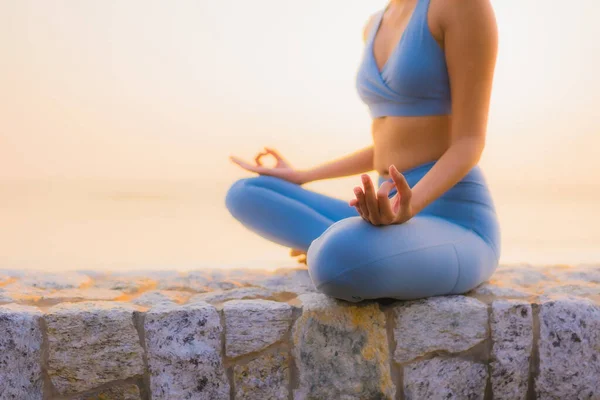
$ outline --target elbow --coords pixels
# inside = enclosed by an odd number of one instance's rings
[[[475,138],[473,139],[472,150],[471,149],[472,157],[471,155],[473,167],[479,163],[479,162],[482,156],[485,146],[485,138],[483,137],[481,138]]]
[[[485,147],[485,135],[471,135],[473,136],[468,136],[452,141],[451,148],[456,150],[464,161],[466,163],[471,167],[475,166],[479,163]]]

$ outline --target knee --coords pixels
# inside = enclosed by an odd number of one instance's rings
[[[237,218],[242,212],[243,214],[244,207],[252,198],[253,189],[261,185],[261,182],[267,177],[261,176],[239,179],[231,185],[226,194],[225,199],[225,204],[231,215]]]
[[[225,204],[230,213],[235,217],[238,215],[242,205],[244,197],[251,183],[252,178],[245,178],[236,181],[231,185],[226,194],[225,199]]]
[[[351,278],[347,273],[361,265],[364,261],[364,256],[361,252],[360,239],[367,223],[359,217],[350,217],[334,223],[321,235],[311,243],[307,253],[307,264],[312,281],[320,292],[332,297],[352,302],[358,302],[365,298],[360,288],[360,283]]]
[[[264,200],[264,190],[279,192],[284,185],[290,185],[292,184],[280,178],[270,176],[260,175],[254,177],[241,179],[233,183],[226,193],[225,200],[226,207],[235,218],[253,209],[253,204],[256,205]]]
[[[360,247],[356,227],[365,222],[359,217],[351,217],[339,221],[331,225],[327,230],[311,243],[307,253],[307,264],[312,279],[315,285],[321,290],[325,287],[332,287],[331,283],[339,280],[340,276],[343,272],[359,263],[360,255],[356,253]]]

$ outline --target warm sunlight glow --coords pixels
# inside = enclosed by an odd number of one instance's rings
[[[354,78],[362,50],[361,30],[369,15],[385,5],[385,1],[317,1],[287,2],[268,0],[225,2],[203,0],[159,1],[68,1],[0,0],[0,220],[0,268],[170,267],[235,264],[286,259],[286,250],[255,237],[232,220],[223,207],[223,195],[234,179],[248,175],[227,161],[230,153],[250,159],[264,144],[277,148],[294,164],[303,168],[350,152],[370,143],[369,118],[355,91]],[[494,193],[503,226],[503,262],[588,262],[600,260],[600,164],[599,149],[600,59],[598,48],[600,3],[595,0],[529,2],[514,0],[493,0],[500,32],[500,46],[485,155],[481,163]],[[351,193],[352,178],[318,183],[310,187],[347,199]]]

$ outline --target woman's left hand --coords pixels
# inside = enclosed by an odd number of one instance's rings
[[[381,225],[401,224],[409,220],[414,215],[412,209],[411,203],[412,191],[408,183],[402,174],[393,165],[388,169],[393,182],[388,181],[384,182],[376,192],[374,185],[369,176],[365,174],[361,177],[364,188],[358,187],[354,187],[355,199],[350,200],[349,205],[355,207],[363,219],[376,226]],[[390,199],[388,196],[390,191],[394,186],[397,190],[397,194]]]

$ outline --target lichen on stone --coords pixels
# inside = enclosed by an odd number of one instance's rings
[[[287,350],[280,350],[273,353],[262,354],[247,363],[235,366],[233,374],[234,378],[235,396],[235,400],[287,400],[289,395],[289,359]]]
[[[299,297],[303,307],[302,314],[295,323],[293,330],[294,355],[299,372],[299,388],[293,393],[296,400],[308,399],[394,399],[396,390],[391,379],[389,364],[389,353],[387,341],[385,316],[379,309],[377,303],[369,303],[354,305],[319,294],[304,294]]]

